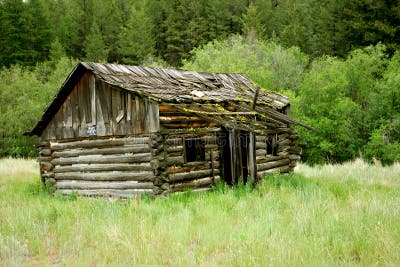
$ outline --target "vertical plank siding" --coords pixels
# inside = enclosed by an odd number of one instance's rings
[[[159,131],[159,123],[158,104],[148,100],[111,86],[99,80],[95,79],[94,75],[89,73],[84,74],[81,80],[76,84],[71,93],[41,135],[41,140],[55,140],[79,138],[84,138],[88,137],[88,126],[94,126],[96,130],[96,137],[134,135]]]

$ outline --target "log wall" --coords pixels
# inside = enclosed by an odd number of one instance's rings
[[[90,139],[63,141],[46,141],[39,144],[39,159],[42,180],[46,183],[51,184],[56,193],[67,194],[74,192],[80,195],[97,196],[127,197],[137,194],[148,193],[152,193],[155,176],[151,162],[153,151],[151,147],[151,135],[141,135],[141,136],[118,138]]]
[[[158,104],[144,98],[128,93],[99,80],[91,73],[87,72],[75,86],[70,94],[41,135],[41,140],[55,140],[81,138],[86,138],[90,136],[116,136],[133,135],[156,132],[159,130],[159,115]]]
[[[257,175],[260,179],[265,175],[272,172],[288,173],[293,171],[293,170],[296,165],[296,161],[300,159],[301,149],[296,146],[296,140],[299,138],[295,131],[288,127],[286,128],[278,128],[271,132],[266,135],[256,135],[256,157]],[[267,153],[267,145],[266,143],[268,138],[271,138],[272,135],[275,139],[277,147],[277,153],[274,155],[270,153]]]
[[[216,132],[203,132],[201,133],[188,133],[182,134],[166,135],[165,140],[166,165],[168,176],[169,188],[170,192],[178,192],[190,188],[193,192],[211,189],[212,184],[220,180],[220,149],[217,143],[217,139]],[[185,153],[185,140],[194,138],[199,138],[204,145],[205,158],[201,161],[186,162]]]

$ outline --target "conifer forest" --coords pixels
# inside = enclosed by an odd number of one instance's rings
[[[360,157],[368,161],[379,160],[384,166],[400,160],[400,1],[378,0],[373,1],[361,0],[336,1],[330,0],[118,0],[0,0],[0,157],[35,157],[34,139],[23,136],[23,132],[30,131],[78,61],[103,62],[193,70],[202,72],[243,73],[263,88],[289,96],[291,103],[291,117],[315,128],[317,132],[298,128],[303,146],[303,161],[312,164],[345,162]]]

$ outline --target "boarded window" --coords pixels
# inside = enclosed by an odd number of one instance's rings
[[[277,156],[278,151],[278,147],[277,136],[276,134],[270,134],[272,135],[268,135],[266,139],[266,154],[269,155]]]
[[[199,138],[193,138],[189,139],[185,139],[185,158],[186,162],[203,161],[205,160],[205,146],[203,141]]]

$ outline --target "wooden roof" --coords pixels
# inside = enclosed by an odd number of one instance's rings
[[[90,71],[98,78],[109,84],[160,103],[169,104],[181,109],[188,113],[196,114],[207,119],[221,123],[225,126],[253,131],[257,128],[264,128],[261,124],[253,124],[256,113],[268,117],[269,127],[271,127],[271,122],[277,124],[286,124],[290,123],[302,125],[307,128],[307,126],[291,119],[280,111],[289,105],[289,101],[287,97],[277,93],[261,90],[250,80],[242,74],[231,74],[203,73],[191,71],[122,65],[118,64],[108,64],[88,62],[81,62],[76,66],[44,113],[41,119],[28,135],[40,135],[71,92],[74,86],[82,77],[85,72]],[[237,106],[234,111],[225,109],[226,104]],[[201,103],[194,108],[193,104]],[[256,98],[256,105],[252,104]]]

